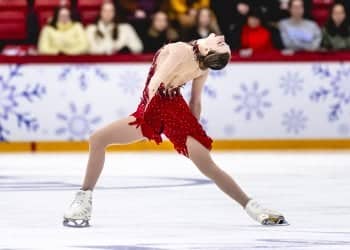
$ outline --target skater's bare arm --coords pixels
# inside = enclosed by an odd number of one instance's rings
[[[194,116],[198,119],[200,118],[201,108],[201,97],[203,89],[204,84],[208,76],[208,71],[202,75],[201,76],[194,79],[192,83],[191,97],[189,102],[189,106]]]

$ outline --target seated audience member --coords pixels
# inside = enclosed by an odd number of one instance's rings
[[[289,5],[291,0],[278,0],[279,2],[279,7],[280,11],[279,16],[280,14],[280,19],[283,19],[289,17],[290,13],[289,12]],[[304,6],[304,18],[310,19],[312,18],[313,0],[303,0]],[[264,0],[267,1],[269,0]],[[251,0],[253,1],[255,0]]]
[[[295,50],[301,50],[314,51],[319,49],[321,41],[321,31],[317,24],[313,21],[307,20],[303,17],[304,13],[304,5],[302,0],[290,0],[289,4],[290,18],[283,19],[279,23],[279,27],[283,44],[286,49]]]
[[[247,22],[243,27],[241,33],[241,49],[251,49],[254,51],[266,51],[271,50],[275,47],[273,45],[270,31],[263,25],[263,14],[258,10],[251,10],[247,15]]]
[[[272,34],[272,38],[277,47],[281,47],[281,39],[278,31],[276,27],[276,23],[283,17],[283,10],[280,8],[284,6],[282,6],[280,0],[222,0],[218,1],[211,1],[211,6],[217,18],[219,26],[222,32],[225,36],[232,50],[233,49],[240,49],[240,36],[241,30],[247,19],[247,15],[251,9],[256,9],[260,11],[266,23],[266,25]]]
[[[47,26],[46,24],[40,33],[38,45],[38,52],[41,54],[53,54],[51,55],[63,54],[72,55],[83,54],[87,52],[88,45],[86,35],[83,27],[80,23],[73,20],[72,13],[69,8],[61,6],[61,7],[56,8],[53,17]]]
[[[202,8],[198,10],[195,25],[189,32],[185,38],[183,40],[189,41],[207,37],[210,33],[221,34],[216,18],[213,12],[208,8]]]
[[[170,19],[175,21],[179,26],[179,28],[186,30],[190,29],[191,28],[195,25],[195,22],[198,10],[202,8],[206,8],[209,7],[209,0],[169,0],[169,15]]]
[[[163,0],[114,0],[116,6],[119,11],[118,12],[122,15],[118,15],[119,17],[121,16],[127,20],[137,19],[141,19],[141,20],[149,17],[159,10],[164,10],[161,8],[165,5]]]
[[[221,1],[210,1],[210,8],[213,12],[217,18],[218,24],[220,28],[224,35],[228,34],[229,27],[230,25],[233,21],[233,16],[234,2],[230,0],[223,0]]]
[[[158,11],[151,16],[151,22],[148,28],[146,28],[144,33],[141,37],[144,45],[144,49],[143,52],[148,53],[155,52],[165,44],[169,42],[177,41],[178,37],[176,31],[172,30],[169,25],[168,17],[166,13],[162,11]]]
[[[322,47],[331,50],[335,50],[350,49],[350,34],[348,17],[346,12],[345,7],[342,3],[337,3],[332,6],[330,13],[329,18],[325,26],[322,30],[323,36],[322,43]]]
[[[143,46],[141,41],[133,27],[127,23],[119,23],[118,20],[115,5],[111,2],[104,2],[101,6],[99,16],[95,24],[89,25],[86,29],[86,33],[88,38],[89,46],[89,52],[92,54],[112,54],[117,52],[126,50],[132,53],[139,53],[143,51]]]

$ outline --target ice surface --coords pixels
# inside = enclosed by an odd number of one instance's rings
[[[205,176],[186,158],[175,153],[122,153],[106,152],[105,167],[93,195],[93,213],[90,228],[69,228],[61,226],[63,212],[72,200],[82,181],[88,156],[87,153],[7,154],[0,154],[0,249],[54,250],[59,249],[84,250],[88,249],[117,250],[197,249],[211,250],[252,249],[350,249],[350,152],[343,151],[338,153],[332,152],[213,152],[213,157],[219,166],[233,177],[250,196],[255,198],[270,208],[279,210],[284,214],[291,225],[282,227],[265,227],[258,224],[249,217],[242,208]]]

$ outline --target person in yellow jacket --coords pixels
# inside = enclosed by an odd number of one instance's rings
[[[88,43],[84,28],[81,23],[73,21],[72,15],[70,10],[66,7],[58,7],[55,11],[52,20],[46,25],[45,25],[40,34],[38,46],[38,52],[41,54],[56,55],[60,54],[73,55],[85,54],[88,49]]]
[[[170,14],[169,12],[170,19],[175,20],[179,23],[180,27],[185,29],[190,28],[194,26],[198,10],[202,8],[209,8],[210,6],[210,0],[170,0]]]

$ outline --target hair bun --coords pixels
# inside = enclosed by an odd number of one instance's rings
[[[214,70],[219,70],[225,67],[228,63],[230,59],[230,54],[226,52],[224,53],[218,53],[214,51],[210,51],[206,56],[205,55],[202,62],[204,67],[213,69]]]

